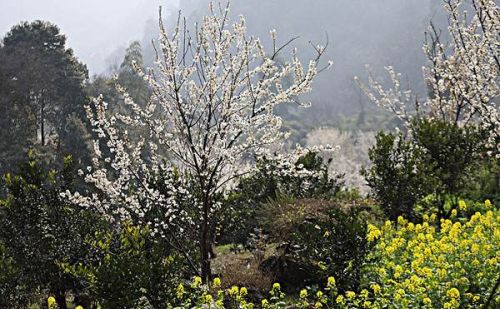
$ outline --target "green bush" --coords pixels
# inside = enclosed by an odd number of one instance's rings
[[[235,189],[230,193],[225,201],[227,211],[223,214],[223,219],[220,227],[220,243],[231,243],[246,244],[251,236],[260,226],[257,217],[262,205],[281,196],[290,196],[296,198],[332,198],[339,193],[343,186],[342,175],[338,175],[333,178],[329,178],[328,167],[329,162],[325,162],[317,153],[310,152],[297,160],[294,164],[301,171],[312,171],[317,172],[318,177],[299,175],[293,175],[282,173],[281,161],[274,159],[262,158],[257,162],[255,171],[250,175],[242,179]]]
[[[151,231],[125,222],[118,231],[111,231],[97,232],[95,236],[86,238],[86,244],[90,247],[88,256],[79,263],[61,263],[61,268],[67,273],[86,282],[88,294],[104,308],[139,308],[143,307],[160,308],[165,308],[169,301],[174,298],[175,290],[171,289],[183,276],[187,271],[182,259],[172,248],[168,243],[151,237]]]
[[[23,285],[18,280],[20,273],[19,269],[12,258],[8,254],[2,243],[0,241],[0,307],[5,308],[11,307],[16,308],[23,308],[27,306],[34,295],[30,294],[30,291],[26,291]]]
[[[465,189],[469,186],[473,185],[472,176],[473,172],[480,166],[486,154],[486,149],[484,143],[486,136],[484,132],[474,125],[466,125],[461,127],[454,123],[450,123],[437,120],[420,119],[413,122],[412,127],[412,140],[416,146],[424,150],[425,154],[426,165],[431,167],[431,172],[436,181],[432,191],[427,193],[434,193],[438,199],[437,204],[440,217],[448,216],[447,215],[444,205],[446,197],[455,197],[454,204],[455,208],[458,202],[457,196],[463,195]]]
[[[356,289],[359,284],[361,268],[369,248],[366,238],[366,223],[360,214],[362,206],[341,206],[338,202],[316,199],[278,199],[277,201],[267,204],[260,217],[265,224],[265,231],[269,233],[280,249],[279,254],[284,263],[267,266],[279,281],[295,287],[307,284],[317,285],[323,283],[329,275],[336,277],[338,286],[341,291]]]
[[[485,132],[476,126],[471,124],[460,127],[456,124],[438,120],[418,119],[412,122],[408,136],[380,132],[376,138],[376,145],[370,149],[369,154],[372,166],[362,172],[373,192],[390,219],[395,220],[399,215],[403,215],[411,220],[421,217],[422,213],[417,213],[415,206],[419,203],[420,208],[426,205],[437,207],[439,217],[448,217],[452,209],[456,208],[459,198],[467,195],[470,191],[480,192],[483,188],[477,188],[478,184],[477,179],[484,179],[484,189],[490,190],[492,173],[489,168],[494,160],[486,156],[487,149],[484,144]],[[430,195],[430,203],[421,200]],[[429,212],[431,209],[421,209],[420,212]],[[482,168],[483,174],[478,173]],[[499,177],[497,172],[494,177]]]
[[[19,174],[14,176],[7,173],[4,178],[4,185],[7,195],[5,199],[0,202],[0,241],[4,246],[5,254],[17,269],[18,274],[10,286],[15,290],[5,292],[11,295],[17,293],[17,289],[24,289],[28,294],[35,295],[39,292],[45,292],[56,296],[57,301],[61,308],[65,308],[65,296],[70,291],[77,295],[82,288],[81,282],[59,269],[58,262],[63,260],[75,261],[81,258],[85,253],[83,240],[86,234],[95,223],[93,216],[80,209],[73,207],[61,199],[60,193],[71,188],[75,174],[70,157],[66,157],[63,169],[59,171],[52,170],[46,171],[42,165],[37,162],[34,154],[30,152],[29,161],[21,165]]]
[[[426,195],[432,192],[435,181],[432,173],[433,167],[427,160],[425,151],[404,138],[403,134],[385,133],[381,132],[376,135],[376,145],[369,150],[369,157],[372,163],[370,167],[362,171],[368,184],[371,188],[385,213],[391,220],[395,220],[398,216],[403,215],[409,218],[414,219],[416,215],[413,208],[416,203]]]

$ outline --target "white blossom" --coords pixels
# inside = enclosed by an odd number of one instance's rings
[[[269,148],[281,144],[287,135],[282,129],[282,120],[273,113],[277,105],[297,101],[301,95],[310,91],[324,47],[316,48],[318,56],[304,67],[293,49],[287,62],[283,54],[277,63],[276,58],[292,40],[280,47],[276,46],[276,32],[271,30],[274,45],[271,52],[266,52],[259,39],[247,35],[245,19],[241,16],[232,24],[228,17],[228,7],[217,12],[211,4],[211,13],[194,29],[188,29],[180,22],[169,32],[160,19],[160,36],[157,47],[156,68],[147,70],[137,69],[152,91],[151,99],[145,104],[135,103],[122,87],[117,88],[130,112],[125,115],[109,115],[106,104],[101,96],[94,101],[94,106],[86,108],[94,132],[100,138],[94,142],[95,154],[92,165],[84,179],[96,188],[99,194],[87,196],[65,193],[73,202],[88,207],[94,207],[112,221],[131,219],[153,227],[152,232],[164,236],[170,231],[200,231],[202,247],[212,237],[205,235],[217,219],[216,215],[222,206],[214,197],[237,179],[251,171],[254,165],[247,158],[264,153]],[[284,161],[282,172],[292,174],[308,172]],[[159,207],[166,217],[151,221],[143,218]],[[182,203],[193,203],[197,212],[196,216],[188,215]],[[140,137],[131,139],[126,128],[140,128]],[[199,195],[191,196],[187,187],[193,183],[201,190]],[[163,191],[154,185],[163,180]],[[202,265],[207,259],[203,248],[202,253]],[[174,170],[180,179],[173,178]]]
[[[385,89],[374,79],[370,75],[367,86],[361,86],[371,100],[380,106],[393,112],[406,123],[410,121],[413,114],[430,118],[436,118],[461,125],[471,122],[476,122],[489,132],[489,146],[493,149],[492,153],[500,157],[500,113],[499,109],[500,91],[500,10],[494,0],[472,0],[473,14],[461,8],[468,3],[461,0],[444,0],[444,6],[449,15],[449,22],[448,31],[450,38],[449,43],[442,43],[438,30],[431,24],[423,50],[431,64],[423,69],[425,81],[430,90],[431,94],[422,104],[409,90],[401,90],[399,75],[395,73],[392,67],[386,68],[391,78],[393,84],[393,88]]]

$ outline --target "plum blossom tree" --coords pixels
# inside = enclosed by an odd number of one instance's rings
[[[279,46],[275,30],[271,31],[273,48],[269,51],[265,50],[259,39],[246,34],[245,18],[241,16],[234,22],[230,22],[228,5],[210,5],[210,14],[192,29],[186,26],[186,20],[179,15],[178,21],[172,32],[167,31],[160,14],[160,37],[156,52],[156,68],[144,70],[137,66],[138,73],[148,82],[152,95],[147,104],[136,104],[123,88],[118,88],[132,113],[109,116],[107,105],[100,97],[96,99],[93,106],[86,109],[98,140],[94,141],[95,155],[92,166],[81,172],[87,182],[97,188],[93,194],[65,193],[74,203],[97,209],[111,220],[134,220],[150,226],[151,230],[167,239],[182,252],[205,282],[211,277],[210,255],[213,238],[212,232],[222,203],[217,199],[231,183],[252,169],[252,157],[277,149],[287,135],[282,129],[280,118],[273,113],[278,104],[294,102],[303,106],[309,105],[298,100],[299,96],[310,91],[313,80],[320,71],[330,66],[331,62],[320,67],[319,61],[326,47],[314,46],[317,55],[304,68],[294,48],[289,60],[283,60],[283,53],[293,39]],[[199,262],[193,260],[177,236],[187,229],[198,233]],[[127,132],[140,127],[141,136],[135,144]],[[194,203],[190,211],[186,211],[182,203]],[[162,209],[161,216],[149,216],[158,209]]]
[[[431,65],[423,68],[424,78],[429,88],[430,94],[425,102],[420,102],[411,91],[402,89],[399,74],[391,67],[386,67],[393,84],[392,88],[386,89],[370,75],[367,86],[361,85],[366,94],[378,105],[393,112],[407,124],[411,122],[411,118],[423,116],[457,124],[461,126],[471,122],[476,122],[489,132],[489,143],[493,151],[489,153],[500,157],[500,113],[499,109],[500,91],[500,10],[495,0],[471,0],[471,2],[462,0],[444,0],[444,6],[449,15],[449,24],[448,28],[449,40],[448,44],[442,42],[440,33],[431,23],[423,49]],[[473,10],[471,14],[466,9],[469,4]]]

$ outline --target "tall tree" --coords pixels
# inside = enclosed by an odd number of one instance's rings
[[[152,88],[153,96],[144,108],[133,101],[132,97],[123,90],[124,102],[130,109],[132,115],[110,115],[106,114],[107,104],[98,100],[94,110],[90,110],[92,124],[101,141],[96,143],[95,164],[85,179],[101,191],[103,195],[83,196],[79,193],[67,194],[74,202],[86,206],[91,205],[112,219],[135,220],[143,224],[154,226],[154,230],[165,231],[166,237],[172,237],[172,242],[178,241],[183,221],[192,224],[189,230],[197,232],[200,259],[198,271],[205,282],[211,277],[210,252],[213,241],[213,230],[219,219],[217,215],[222,207],[219,199],[227,184],[239,178],[248,171],[245,167],[248,158],[255,154],[260,154],[282,142],[287,135],[281,128],[282,120],[274,114],[275,108],[283,103],[298,101],[297,97],[311,90],[311,84],[318,72],[318,63],[325,47],[315,46],[317,54],[305,68],[294,51],[290,60],[279,63],[275,59],[293,39],[281,46],[277,42],[276,33],[272,31],[272,48],[266,52],[259,39],[247,35],[244,17],[231,24],[228,17],[229,7],[212,7],[211,12],[193,33],[179,22],[173,33],[168,33],[160,20],[161,36],[155,70],[139,71]],[[192,185],[190,201],[197,203],[190,214],[171,197],[186,190],[169,180],[161,180],[161,190],[154,186],[164,171],[170,169]],[[129,127],[145,129],[141,139],[135,144],[129,137]],[[163,209],[164,217],[147,218],[156,209]],[[104,144],[110,155],[98,148]],[[149,153],[147,158],[142,157],[145,152]],[[168,153],[158,151],[166,148]]]
[[[144,70],[144,64],[142,50],[140,43],[134,40],[129,46],[126,51],[124,58],[119,70],[118,79],[119,84],[124,87],[136,103],[143,104],[148,100],[150,93],[149,86],[142,76],[139,75],[137,69]]]
[[[24,102],[22,94],[13,90],[19,87],[19,81],[9,76],[10,68],[12,64],[6,56],[0,44],[0,175],[10,166],[12,162],[19,161],[28,146],[35,141],[37,128],[36,127],[34,115],[29,107]]]
[[[67,116],[73,114],[83,117],[84,113],[83,107],[86,97],[83,91],[83,86],[88,76],[87,67],[77,60],[72,50],[66,47],[66,38],[56,25],[42,21],[35,21],[31,23],[24,22],[14,26],[4,38],[0,53],[4,63],[8,63],[3,74],[6,79],[11,81],[9,89],[2,89],[14,96],[23,109],[29,109],[35,117],[39,143],[43,146],[50,141],[60,148],[63,139],[72,138],[67,126]],[[53,141],[49,138],[53,136]]]

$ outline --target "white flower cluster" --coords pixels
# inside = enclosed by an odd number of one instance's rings
[[[439,33],[431,23],[428,39],[422,47],[431,65],[424,68],[424,77],[431,93],[428,99],[421,106],[411,92],[401,90],[399,76],[391,67],[387,68],[394,85],[392,89],[386,90],[376,81],[370,77],[368,81],[368,87],[362,87],[373,102],[393,112],[407,123],[412,118],[407,110],[409,105],[416,104],[417,113],[421,111],[426,113],[426,117],[435,118],[461,125],[470,122],[477,122],[490,132],[489,137],[489,142],[496,155],[500,155],[500,113],[499,109],[500,93],[500,9],[494,0],[472,0],[473,13],[469,14],[463,7],[467,4],[462,0],[444,0],[449,16],[449,25],[448,30],[451,42],[445,44],[441,42]]]
[[[260,171],[266,175],[272,177],[285,178],[289,177],[300,181],[301,187],[299,192],[293,192],[298,195],[299,195],[308,191],[310,188],[324,180],[325,175],[328,175],[329,179],[333,178],[338,174],[334,171],[329,171],[327,163],[316,169],[309,169],[302,164],[298,164],[299,159],[304,156],[313,154],[321,157],[323,160],[331,158],[333,153],[338,151],[340,147],[335,147],[328,145],[315,145],[308,147],[301,147],[298,144],[294,150],[286,153],[279,153],[268,150],[260,152],[256,157],[257,161],[267,162],[266,164],[260,168]]]
[[[369,74],[368,79],[368,87],[361,83],[358,83],[369,99],[379,106],[393,113],[406,124],[410,124],[412,117],[411,113],[407,110],[407,106],[416,102],[416,97],[412,94],[411,90],[403,90],[401,86],[401,73],[396,73],[392,66],[384,67],[390,78],[392,85],[390,89],[385,89],[372,74]],[[358,81],[357,76],[354,80]]]

